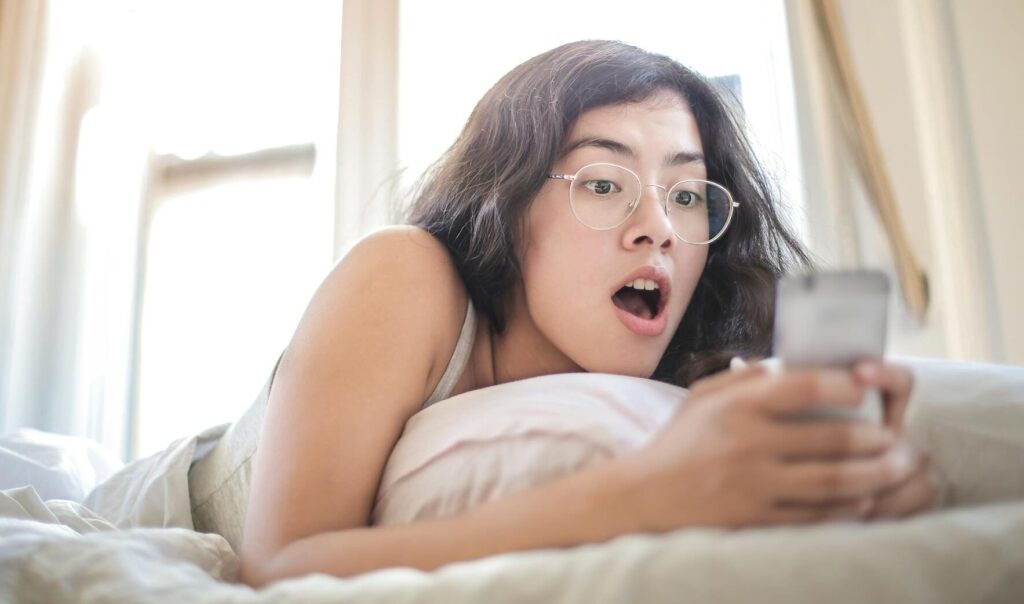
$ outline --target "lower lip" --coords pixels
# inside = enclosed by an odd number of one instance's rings
[[[651,319],[644,319],[630,313],[612,304],[618,317],[623,324],[631,331],[639,335],[648,336],[657,336],[664,332],[667,325],[667,314],[664,308],[659,310],[659,314]]]

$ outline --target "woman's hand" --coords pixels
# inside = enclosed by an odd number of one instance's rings
[[[641,530],[661,531],[690,526],[741,526],[811,522],[829,519],[864,518],[872,510],[881,511],[892,505],[904,509],[920,505],[921,497],[896,493],[912,484],[916,464],[906,448],[893,446],[898,440],[892,425],[880,426],[864,422],[828,422],[786,423],[785,415],[820,406],[860,404],[866,383],[849,371],[831,369],[787,371],[774,376],[757,364],[738,371],[721,373],[694,384],[688,401],[646,447],[624,458],[630,505],[635,505]],[[876,377],[892,405],[894,421],[903,415],[897,404],[910,396],[898,387],[887,389],[896,376],[884,373]]]
[[[914,471],[906,481],[879,493],[871,504],[866,518],[873,519],[900,518],[935,507],[943,490],[942,482],[927,456],[916,451],[907,438],[905,432],[904,419],[913,384],[913,375],[905,366],[873,362],[865,362],[855,367],[854,374],[858,381],[866,387],[876,387],[880,389],[885,407],[885,424],[899,437],[895,446],[904,448],[913,460]]]
[[[917,452],[903,438],[896,446],[906,448],[913,460],[913,474],[903,482],[877,494],[864,517],[869,520],[902,518],[920,512],[927,511],[936,507],[943,489],[942,481],[926,455]]]

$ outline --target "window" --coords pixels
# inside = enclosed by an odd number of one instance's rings
[[[238,417],[255,397],[294,330],[307,302],[333,262],[333,166],[335,153],[341,20],[340,2],[215,2],[184,1],[152,3],[108,3],[94,50],[102,75],[101,101],[93,110],[103,124],[117,121],[121,130],[131,130],[144,158],[134,336],[131,458],[163,449],[171,440]],[[100,164],[111,150],[105,132],[95,129],[81,141],[79,156]]]

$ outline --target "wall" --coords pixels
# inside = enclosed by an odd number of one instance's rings
[[[1018,0],[897,0],[892,2],[839,0],[838,4],[853,61],[897,197],[908,240],[928,277],[933,300],[925,323],[916,322],[895,304],[890,352],[1024,364],[1024,317],[1015,307],[1024,297],[1024,279],[1017,265],[1024,256],[1024,240],[1016,233],[1024,224],[1024,206],[1011,181],[1011,169],[1024,160],[1024,79],[1019,75],[1024,59],[1024,39],[1017,34],[1024,25],[1024,4]],[[808,133],[801,136],[811,196],[823,199],[816,218],[811,211],[812,244],[834,265],[892,266],[888,246],[866,201],[855,167],[842,150],[846,134],[834,109],[828,109],[830,87],[820,50],[815,50],[811,0],[792,0],[789,4],[801,121]]]
[[[1020,183],[1024,161],[1024,37],[1020,33],[1024,27],[1024,3],[1019,0],[949,0],[962,72],[970,133],[980,179],[980,194],[996,284],[996,298],[1001,321],[1002,349],[1007,361],[1024,365],[1024,315],[1020,308],[1024,295],[1024,236],[1024,197]]]

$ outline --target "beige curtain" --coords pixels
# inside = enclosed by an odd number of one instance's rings
[[[854,67],[835,0],[817,0],[813,3],[816,19],[830,65],[834,71],[839,84],[841,108],[845,118],[851,122],[854,135],[850,141],[860,174],[869,190],[871,204],[880,221],[892,251],[904,303],[913,316],[924,321],[928,305],[927,276],[917,261],[907,238],[896,202],[888,170],[881,153],[872,120],[868,112]]]
[[[0,433],[24,427],[92,437],[119,451],[121,435],[115,433],[125,418],[104,417],[105,408],[91,403],[98,401],[82,371],[87,238],[76,202],[76,163],[83,118],[97,100],[98,70],[83,50],[82,13],[89,4],[52,0],[0,0],[0,291],[0,420]]]
[[[29,218],[28,192],[30,188],[31,152],[35,138],[35,125],[41,93],[47,18],[46,7],[42,2],[10,0],[0,0],[0,292],[0,363],[0,423],[5,431],[33,423],[35,411],[28,404],[15,405],[14,400],[23,397],[24,376],[16,380],[15,375],[23,366],[18,364],[29,353],[23,349],[15,354],[15,340],[24,337],[24,330],[18,329],[20,321],[19,311],[28,301],[20,282],[23,277],[18,265],[24,260]]]

